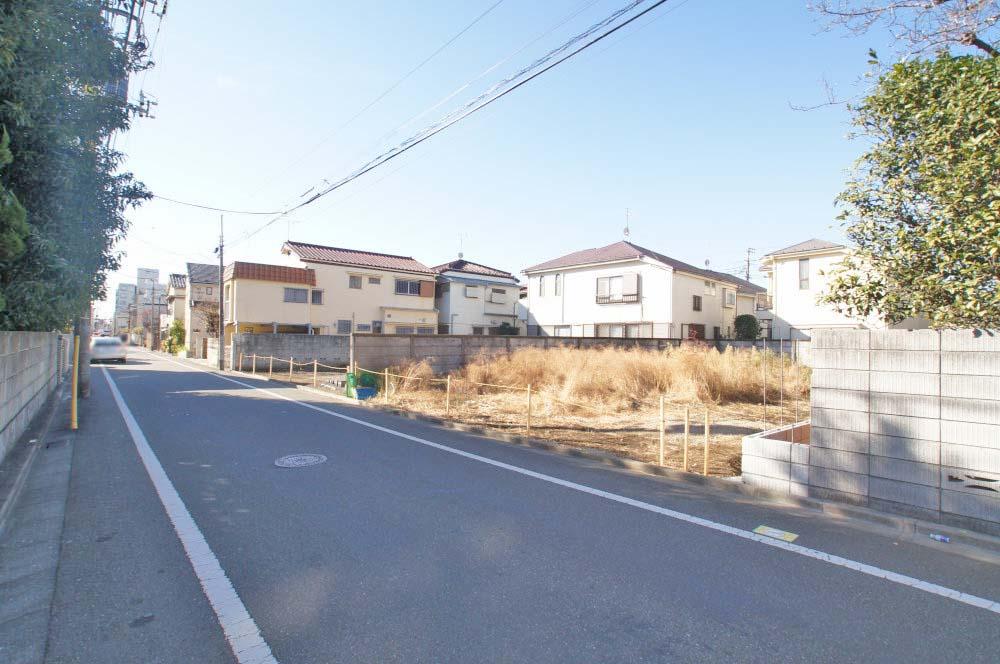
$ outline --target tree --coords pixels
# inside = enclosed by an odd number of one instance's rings
[[[761,331],[760,324],[757,318],[751,314],[743,314],[736,317],[734,321],[735,332],[737,340],[750,341],[758,339]]]
[[[130,174],[117,171],[123,155],[107,147],[111,133],[127,129],[134,108],[110,89],[141,67],[141,47],[118,48],[101,13],[102,2],[95,0],[0,0],[0,126],[5,136],[0,161],[0,329],[51,329],[64,327],[90,300],[104,297],[106,274],[119,266],[119,255],[113,247],[127,232],[126,210],[150,196]]]
[[[956,57],[941,53],[936,59],[899,62],[881,76],[874,91],[855,109],[853,122],[872,145],[857,162],[853,176],[838,199],[847,234],[858,250],[836,271],[824,300],[850,315],[865,317],[876,314],[890,321],[926,314],[935,326],[1000,327],[1000,58]]]
[[[220,318],[217,304],[213,303],[200,303],[195,306],[195,311],[198,313],[205,324],[205,332],[208,337],[213,338],[218,338],[220,327]]]
[[[167,352],[175,354],[179,352],[183,349],[185,341],[185,330],[183,321],[179,320],[174,320],[171,325],[168,332],[168,336],[165,342]]]
[[[908,46],[907,51],[909,55],[937,53],[957,45],[975,48],[994,58],[1000,54],[996,46],[997,32],[1000,27],[1000,3],[996,0],[821,0],[812,7],[836,25],[840,25],[857,34],[864,33],[878,24],[885,25],[897,41]]]

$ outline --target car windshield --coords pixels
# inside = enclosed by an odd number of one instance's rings
[[[97,338],[93,340],[93,346],[118,346],[122,343],[120,339],[114,338]]]

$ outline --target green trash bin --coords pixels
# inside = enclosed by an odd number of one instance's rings
[[[356,393],[355,389],[357,385],[356,375],[352,372],[348,372],[346,375],[346,396],[350,398],[356,398]]]

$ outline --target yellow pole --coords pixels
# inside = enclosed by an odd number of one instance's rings
[[[289,382],[292,382],[293,374],[294,362],[294,358],[290,356],[289,365],[289,379],[288,377]]]
[[[528,384],[527,389],[527,402],[526,425],[526,430],[530,432],[531,428],[531,415],[532,393],[532,388],[531,384]]]
[[[273,356],[269,356],[269,363],[268,380],[271,380],[273,372],[273,361],[274,357]]]
[[[384,379],[383,383],[384,399],[384,403],[388,404],[389,398],[389,373],[387,367],[384,370]]]
[[[704,423],[704,450],[703,471],[703,475],[707,476],[708,471],[709,453],[710,427],[710,418],[709,411],[706,407]]]
[[[314,358],[313,377],[313,386],[316,387],[318,386],[318,360]]]
[[[685,405],[684,418],[684,430],[683,453],[683,469],[686,473],[688,469],[688,454],[690,430],[690,407]]]
[[[659,465],[663,466],[664,464],[665,413],[664,397],[661,393],[659,401]]]
[[[72,383],[71,387],[72,391],[71,406],[71,430],[78,430],[78,394],[79,372],[79,336],[74,334],[73,361]]]
[[[446,378],[446,417],[450,417],[450,397],[451,377],[449,374]]]

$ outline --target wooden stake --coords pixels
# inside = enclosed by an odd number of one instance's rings
[[[386,367],[384,370],[384,381],[383,385],[384,397],[384,402],[387,404],[389,400],[389,373]]]
[[[708,472],[709,454],[710,428],[710,418],[709,411],[706,407],[704,423],[704,450],[703,471],[703,475],[707,476]]]
[[[273,372],[273,361],[274,357],[273,356],[269,356],[269,363],[268,380],[271,380]]]
[[[766,345],[766,338],[764,341],[764,348],[762,356],[762,371],[763,399],[762,401],[763,405],[762,422],[763,430],[767,431],[767,406],[766,391],[767,387],[766,380],[766,362],[767,358],[766,353],[767,350]]]
[[[685,405],[684,418],[684,430],[683,453],[683,469],[686,473],[688,469],[688,455],[690,431],[690,407]]]
[[[531,416],[532,394],[532,388],[531,384],[528,384],[527,389],[527,402],[526,425],[526,430],[530,432],[531,428]]]
[[[238,371],[241,372],[243,371],[243,357],[244,357],[242,352],[240,352],[239,355],[239,366]]]
[[[252,354],[252,375],[256,376],[256,354]]]
[[[779,351],[780,373],[779,402],[779,427],[783,426],[783,402],[784,380],[784,356],[783,339],[779,339]]]
[[[446,378],[446,417],[450,417],[450,401],[451,381],[451,377],[449,374]]]
[[[318,386],[318,360],[314,358],[313,377],[313,386],[316,387]]]
[[[658,458],[660,467],[664,465],[665,423],[665,410],[664,397],[661,393],[659,401],[660,410],[659,411],[659,456]]]
[[[293,377],[294,359],[292,356],[289,361],[289,379],[288,377],[289,382],[292,382]]]

